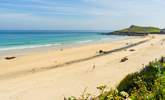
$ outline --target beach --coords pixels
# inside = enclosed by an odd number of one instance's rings
[[[134,37],[117,41],[97,43],[65,48],[41,50],[40,52],[33,52],[23,53],[21,56],[18,54],[7,53],[0,58],[0,99],[3,100],[63,100],[64,97],[73,96],[80,96],[83,92],[85,88],[90,93],[97,94],[97,90],[96,87],[101,84],[105,84],[113,88],[115,88],[124,77],[129,74],[138,71],[151,61],[155,60],[155,59],[165,55],[164,50],[165,52],[165,42],[164,44],[165,35],[154,35],[152,36],[138,37]],[[105,51],[118,50],[115,52],[102,54],[100,57],[95,55],[100,55],[99,52],[101,50]],[[136,45],[130,46],[129,48],[117,50],[130,45],[135,44],[142,41],[146,41]],[[17,58],[9,60],[3,58],[9,56],[14,56]],[[120,60],[125,57],[129,59],[124,62],[120,62]]]

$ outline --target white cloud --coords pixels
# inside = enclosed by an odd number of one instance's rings
[[[89,27],[96,28],[117,28],[124,27],[128,26],[132,24],[144,25],[163,26],[164,23],[163,20],[165,17],[164,10],[165,8],[163,0],[80,0],[78,4],[73,4],[73,1],[69,3],[59,2],[51,0],[27,0],[25,1],[26,5],[11,3],[16,1],[0,3],[1,8],[0,9],[0,18],[1,24],[0,22],[0,27],[5,26],[16,26],[20,27],[22,26],[35,27],[56,28],[62,28],[77,27],[81,28],[81,27],[85,28]],[[16,2],[21,1],[22,0],[19,0]]]

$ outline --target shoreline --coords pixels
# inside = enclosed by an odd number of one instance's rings
[[[97,41],[84,42],[80,43],[64,44],[59,45],[55,45],[51,44],[43,45],[36,47],[35,48],[32,44],[33,47],[27,48],[19,48],[6,50],[4,49],[5,50],[0,50],[0,58],[3,58],[7,56],[23,56],[31,53],[42,52],[46,52],[54,50],[57,51],[63,49],[75,48],[83,46],[92,45],[106,43],[112,42],[111,43],[118,41],[127,40],[125,39],[136,38],[133,36],[123,36],[124,38],[113,40],[112,40],[109,38],[104,39]]]
[[[28,100],[43,100],[47,99],[52,100],[56,99],[58,100],[62,100],[66,97],[74,96],[78,97],[82,94],[85,88],[92,94],[97,94],[97,90],[96,87],[101,84],[105,84],[109,85],[113,88],[127,75],[134,72],[138,71],[151,61],[164,55],[165,45],[164,41],[165,35],[154,35],[153,37],[149,36],[145,37],[135,37],[119,41],[91,44],[75,47],[63,49],[62,51],[58,50],[50,49],[50,51],[35,52],[20,56],[15,59],[11,60],[0,59],[0,99],[7,100],[15,100],[19,99]],[[105,51],[110,54],[105,54],[105,55],[82,61],[83,62],[78,62],[78,60],[95,56],[98,54],[99,50]],[[125,57],[129,59],[126,61],[121,63],[120,60]],[[64,63],[68,63],[62,67],[52,68],[62,64],[66,64]],[[45,71],[36,72],[40,69]],[[77,63],[71,63],[71,61],[75,61]],[[149,41],[142,42],[149,39]],[[134,45],[138,43],[140,45]],[[135,51],[131,51],[132,48]],[[114,52],[117,50],[119,52]]]
[[[5,78],[9,79],[13,77],[15,75],[18,77],[26,74],[26,75],[39,72],[42,72],[58,68],[68,66],[74,64],[83,62],[88,61],[93,59],[98,58],[102,56],[105,56],[113,53],[120,52],[120,51],[128,49],[139,45],[145,43],[149,41],[149,39],[145,39],[147,40],[144,40],[131,44],[130,45],[118,48],[108,51],[102,51],[105,53],[100,53],[93,56],[87,57],[88,58],[77,59],[70,61],[59,64],[58,65],[45,67],[35,68],[28,70],[24,70],[12,73],[6,75],[4,74],[5,75],[0,75],[0,80],[3,80],[3,78],[5,79]],[[4,76],[8,76],[8,77],[2,77]]]

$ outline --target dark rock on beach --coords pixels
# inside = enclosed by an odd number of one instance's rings
[[[120,62],[124,62],[128,60],[128,59],[129,58],[125,57],[123,58],[122,58]]]
[[[11,57],[5,57],[6,60],[11,60],[17,58],[13,56]]]

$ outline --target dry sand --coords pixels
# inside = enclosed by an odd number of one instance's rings
[[[143,68],[143,64],[147,64],[148,62],[165,55],[165,45],[162,41],[165,37],[164,35],[154,35],[155,38],[151,38],[151,36],[145,37],[137,37],[124,40],[107,43],[93,44],[77,47],[71,48],[67,48],[63,50],[49,50],[49,52],[44,52],[46,51],[36,53],[36,52],[31,53],[23,56],[19,56],[15,59],[10,60],[6,60],[2,58],[0,60],[0,100],[63,100],[64,96],[66,97],[74,95],[75,96],[80,96],[86,87],[89,92],[96,94],[97,92],[96,87],[100,84],[106,84],[114,88],[127,74],[135,72]],[[77,62],[71,64],[65,63],[68,62],[77,60],[91,57],[97,55],[99,50],[103,50],[107,51],[122,47],[127,46],[127,43],[136,43],[140,41],[147,40],[149,39],[149,41],[133,47],[126,50],[122,50],[118,52],[114,52],[106,55],[93,58],[93,59]],[[120,60],[127,55],[128,61],[121,63]],[[135,49],[135,51],[128,51],[131,49]],[[11,54],[7,56],[12,56]],[[59,67],[58,65],[63,65]],[[55,68],[56,65],[58,68]]]

